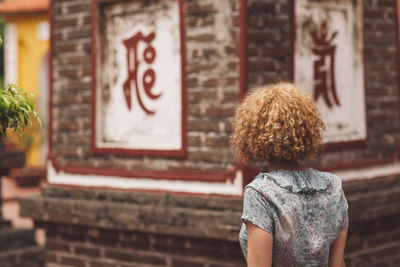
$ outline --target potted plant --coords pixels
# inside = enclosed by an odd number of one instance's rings
[[[32,99],[32,95],[25,92],[14,84],[8,84],[3,87],[5,88],[0,88],[0,137],[7,137],[7,129],[18,132],[22,137],[22,133],[25,128],[32,125],[32,117],[38,121],[41,126],[41,121],[37,113],[34,109],[34,103]]]
[[[32,125],[32,119],[36,119],[41,127],[42,123],[37,113],[34,109],[33,93],[27,93],[25,92],[15,84],[6,84],[4,87],[0,86],[0,150],[5,150],[2,139],[7,137],[7,131],[17,132],[22,140],[22,134],[25,128]],[[8,160],[4,159],[0,167],[5,168],[17,167],[15,166],[11,166]],[[2,42],[2,40],[0,36],[0,46]],[[17,155],[21,153],[13,153]],[[1,166],[6,165],[8,166]]]

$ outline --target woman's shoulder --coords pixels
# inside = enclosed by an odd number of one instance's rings
[[[292,193],[296,194],[303,193],[311,193],[315,191],[324,191],[335,194],[342,192],[342,180],[335,174],[328,172],[321,171],[311,168],[303,171],[275,171],[268,173],[260,173],[245,187],[244,192],[246,195],[246,191],[254,191],[263,196],[267,196],[273,194],[283,194]]]
[[[283,188],[277,184],[269,177],[268,173],[259,173],[258,175],[254,177],[253,181],[248,184],[244,189],[244,194],[251,195],[255,195],[262,198],[267,201],[271,201],[274,202],[276,197],[277,196],[281,196],[287,194],[288,192]]]
[[[262,189],[265,182],[264,175],[264,173],[259,173],[259,174],[255,176],[251,182],[245,186],[244,191],[251,189],[260,192]]]
[[[321,177],[330,179],[331,181],[331,187],[337,189],[342,189],[342,179],[340,177],[333,173],[329,172],[321,171],[314,169]]]

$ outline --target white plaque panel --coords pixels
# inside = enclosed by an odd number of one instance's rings
[[[183,148],[182,133],[182,67],[180,13],[179,1],[175,0],[153,1],[123,1],[104,5],[99,8],[97,48],[98,54],[97,58],[96,125],[96,148],[112,148],[132,150],[177,151]]]
[[[317,102],[327,127],[324,137],[324,143],[335,143],[365,140],[367,136],[366,127],[365,93],[364,76],[363,43],[363,23],[362,0],[326,0],[322,1],[312,0],[295,0],[294,7],[295,21],[294,36],[294,79],[295,83],[312,95]]]

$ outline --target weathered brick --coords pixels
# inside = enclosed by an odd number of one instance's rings
[[[214,6],[212,3],[202,4],[195,2],[191,2],[193,3],[187,3],[186,8],[188,15],[203,15],[208,14],[214,11],[215,11]]]
[[[79,123],[75,121],[60,121],[62,120],[55,122],[53,125],[53,130],[56,131],[77,131],[79,128]]]
[[[202,267],[205,265],[201,262],[196,262],[192,260],[188,259],[180,259],[174,258],[173,257],[171,266],[174,267],[185,267],[189,266],[194,267]]]
[[[249,71],[259,71],[274,70],[275,68],[275,64],[273,60],[269,59],[251,59],[253,60],[249,60],[248,67]]]
[[[205,143],[207,146],[214,147],[228,147],[229,145],[229,138],[225,136],[221,137],[216,136],[212,137],[207,137]]]
[[[66,14],[67,13],[71,14],[75,13],[86,12],[90,12],[90,5],[83,3],[82,4],[72,5],[67,6]]]
[[[92,267],[116,267],[118,266],[117,263],[106,262],[104,261],[99,260],[97,261],[90,261],[89,266]]]
[[[85,262],[84,260],[72,257],[65,256],[61,256],[61,264],[67,265],[68,266],[85,267]]]
[[[50,241],[46,242],[46,248],[48,248],[50,250],[62,251],[66,252],[70,252],[70,245],[66,243],[54,241],[52,240],[48,240]]]
[[[189,137],[188,140],[188,146],[192,147],[193,146],[201,146],[202,142],[201,143],[201,138],[196,136],[197,137]]]
[[[211,132],[215,132],[219,131],[219,126],[218,122],[214,122],[207,120],[197,120],[195,121],[189,121],[188,126],[187,126],[189,131],[196,131]]]
[[[77,26],[78,22],[78,19],[76,18],[61,18],[59,19],[55,19],[53,23],[53,28],[56,29],[60,28],[61,29],[66,27],[70,27]]]
[[[215,34],[211,34],[205,33],[204,34],[200,34],[191,36],[189,37],[188,35],[187,39],[188,41],[197,42],[211,42],[215,41]]]
[[[218,96],[216,91],[205,91],[201,90],[203,91],[191,92],[189,95],[189,103],[198,103],[204,101],[210,101],[214,100],[218,98]],[[213,84],[218,84],[218,81],[211,80],[204,82],[207,83],[207,87],[211,87],[216,86],[211,84],[215,83]]]
[[[219,82],[219,79],[215,78],[211,78],[206,80],[202,83],[203,87],[214,87],[218,86]]]
[[[212,117],[233,117],[233,116],[235,112],[235,107],[210,107],[206,109],[206,113],[205,114]]]
[[[45,262],[52,263],[58,263],[57,256],[57,254],[53,252],[52,252],[49,250],[48,249],[45,253],[44,258]]]
[[[251,3],[249,7],[249,12],[270,13],[275,13],[275,3],[262,1],[251,1]]]
[[[79,255],[83,255],[91,257],[100,257],[100,252],[99,248],[93,247],[88,247],[77,245],[78,246],[74,246],[74,252]]]

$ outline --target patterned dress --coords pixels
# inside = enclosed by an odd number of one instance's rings
[[[281,170],[258,174],[251,183],[245,187],[244,196],[244,204],[242,218],[243,222],[239,237],[241,248],[247,260],[247,237],[246,222],[249,221],[273,235],[273,266],[328,266],[330,245],[335,240],[339,233],[348,227],[348,205],[342,189],[341,179],[331,173],[323,172],[313,169],[293,171]]]

